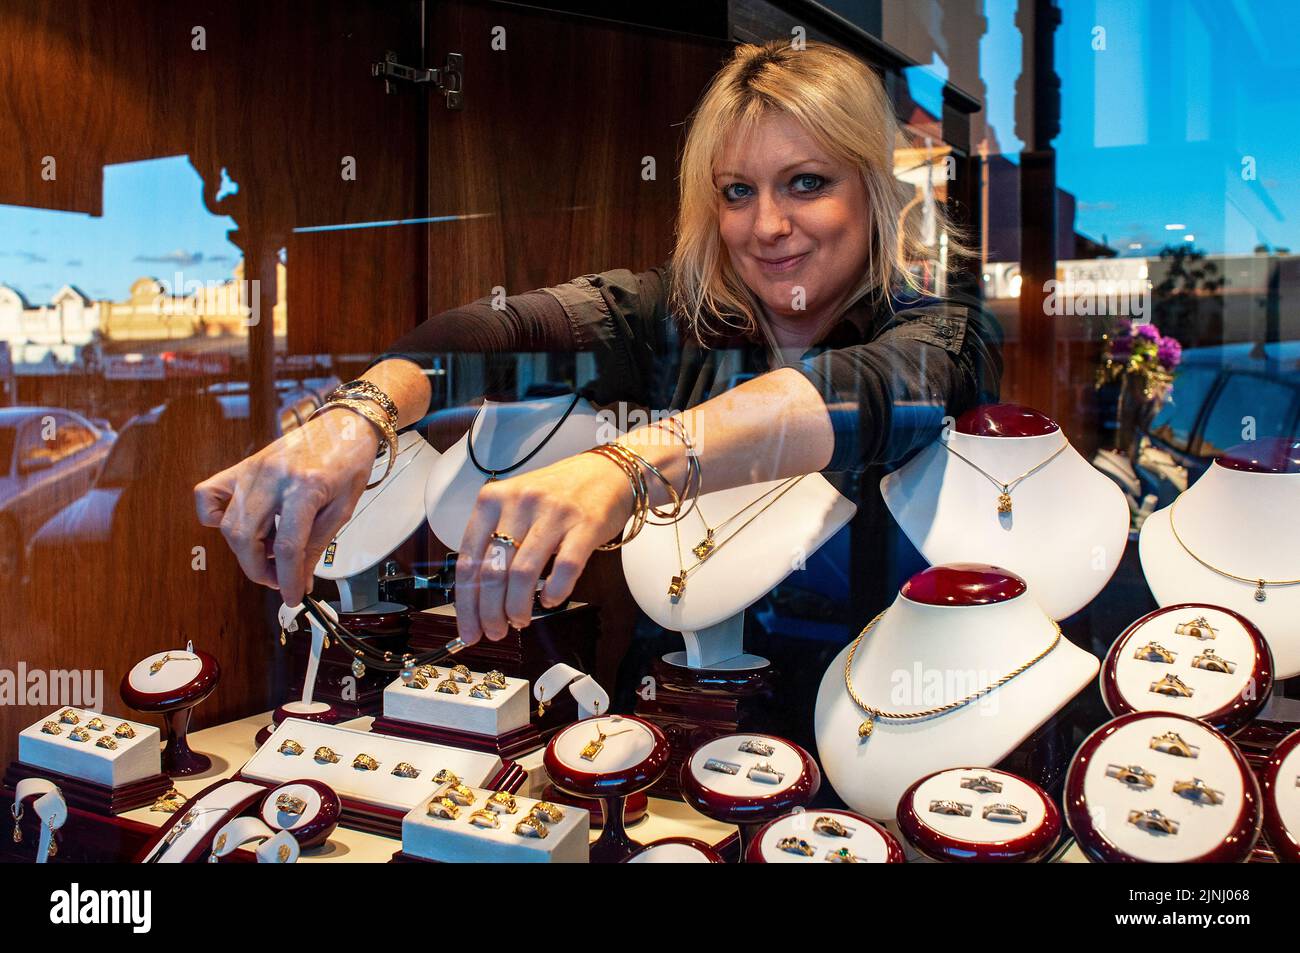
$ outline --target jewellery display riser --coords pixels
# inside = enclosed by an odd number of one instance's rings
[[[314,692],[314,700],[328,703],[345,719],[376,714],[382,710],[382,692],[392,679],[392,673],[369,668],[361,678],[354,677],[351,668],[354,658],[341,644],[334,642],[322,652]],[[340,623],[379,651],[389,651],[398,659],[408,648],[412,612],[374,614],[339,613]],[[290,635],[292,655],[289,698],[300,698],[308,660],[310,640],[300,633]]]
[[[595,671],[597,642],[600,632],[598,611],[593,604],[576,604],[552,613],[537,616],[524,632],[511,628],[502,640],[494,642],[485,638],[456,654],[455,661],[477,671],[499,670],[509,677],[527,679],[531,684],[556,664],[562,662],[588,672]],[[409,650],[417,654],[439,649],[457,636],[455,616],[451,606],[440,606],[428,611],[412,613]],[[533,701],[531,719],[545,740],[578,717],[576,704],[567,691],[546,707],[546,714],[539,719]]]
[[[544,743],[541,733],[535,725],[530,724],[500,735],[484,735],[437,726],[413,723],[381,715],[375,719],[370,728],[371,732],[472,750],[496,753],[504,759],[514,759],[542,748]]]
[[[140,853],[156,832],[156,828],[141,822],[69,806],[67,819],[57,834],[57,852],[51,863],[118,863],[129,862]],[[12,842],[12,821],[10,812],[16,792],[11,788],[0,789],[0,809],[4,822],[4,830],[0,840],[0,863],[33,863],[40,832],[39,820],[28,801],[21,824],[23,839],[18,845]]]
[[[28,778],[46,778],[59,786],[69,806],[97,814],[116,815],[151,804],[172,787],[169,776],[160,773],[116,788],[15,761],[8,766],[3,779],[3,786],[12,792],[18,782]]]
[[[679,780],[681,765],[692,751],[717,737],[743,731],[752,731],[781,735],[789,733],[784,718],[786,710],[775,702],[775,688],[778,676],[773,666],[732,672],[689,669],[657,659],[652,669],[655,687],[654,699],[640,698],[634,714],[656,724],[667,736],[670,747],[669,763],[665,774],[649,791],[652,796],[681,800]]]

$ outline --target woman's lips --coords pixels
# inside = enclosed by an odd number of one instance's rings
[[[761,270],[768,274],[775,274],[788,271],[796,267],[806,258],[809,253],[802,254],[779,259],[772,259],[756,258]]]

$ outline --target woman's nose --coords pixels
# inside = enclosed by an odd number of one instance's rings
[[[760,194],[754,228],[755,234],[758,239],[765,242],[775,241],[789,234],[791,229],[790,222],[781,202],[774,196]]]

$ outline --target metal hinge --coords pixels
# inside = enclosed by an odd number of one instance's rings
[[[443,68],[416,68],[399,64],[396,52],[386,51],[381,62],[373,63],[371,67],[372,76],[384,79],[386,93],[393,93],[395,81],[404,81],[419,85],[430,84],[444,94],[447,109],[461,109],[463,105],[463,54],[449,53]]]

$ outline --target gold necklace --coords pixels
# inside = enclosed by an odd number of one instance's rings
[[[679,599],[684,592],[689,575],[737,536],[799,482],[803,479],[803,475],[788,479],[758,498],[760,500],[772,493],[776,493],[769,501],[748,519],[733,533],[721,541],[711,545],[702,556],[697,555],[697,561],[687,568],[684,564],[681,552],[681,540],[677,522],[673,522],[679,565],[679,574],[673,576],[668,589],[668,594],[673,601]],[[751,507],[757,500],[746,505],[741,511],[727,520],[728,523],[738,515]]]
[[[1061,446],[1044,460],[1011,481],[1005,482],[998,479],[954,449],[946,442],[941,441],[942,445],[951,453],[981,474],[999,489],[998,504],[997,512],[1010,514],[1012,510],[1012,501],[1011,494],[1018,484],[1027,478],[1045,467],[1069,447],[1068,441]]]
[[[705,530],[705,537],[691,549],[698,560],[704,560],[715,547],[714,538],[716,533],[720,531],[752,507],[787,485],[792,480],[787,480],[773,486],[716,526],[710,526],[702,511],[697,499],[694,507]]]
[[[1262,578],[1251,578],[1237,575],[1212,565],[1193,552],[1182,539],[1177,531],[1174,520],[1177,505],[1182,500],[1179,496],[1170,507],[1170,528],[1175,539],[1183,550],[1197,562],[1206,568],[1220,575],[1243,583],[1255,585],[1254,600],[1261,603],[1266,600],[1266,587],[1271,586],[1276,587],[1300,584],[1300,579],[1280,580],[1269,580]]]
[[[872,734],[876,719],[896,721],[914,721],[927,719],[964,706],[1002,686],[1031,667],[1051,652],[1060,642],[1062,633],[1059,624],[1052,622],[1057,632],[1049,646],[1035,657],[986,687],[948,704],[920,711],[903,713],[887,712],[866,703],[857,692],[852,682],[851,668],[856,651],[863,640],[871,631],[887,610],[881,610],[861,631],[852,644],[845,663],[844,680],[850,698],[867,716],[858,729],[859,739],[866,739]]]
[[[596,725],[597,737],[585,745],[579,754],[582,759],[588,761],[594,761],[603,749],[605,741],[609,738],[633,731],[633,727],[607,734]]]

